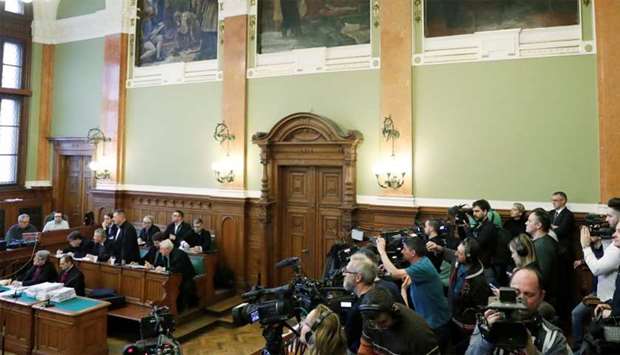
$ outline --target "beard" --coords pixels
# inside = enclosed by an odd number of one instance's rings
[[[344,281],[343,282],[343,287],[346,291],[351,292],[355,289],[355,284],[353,280],[349,280],[351,279],[345,277]]]

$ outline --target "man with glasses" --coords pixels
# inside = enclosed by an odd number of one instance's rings
[[[434,333],[424,319],[403,304],[394,303],[391,295],[386,289],[374,288],[365,295],[359,307],[364,321],[364,325],[358,355],[408,354],[425,355],[437,355],[441,353]]]
[[[359,310],[359,306],[365,294],[373,288],[377,274],[377,270],[374,264],[368,258],[364,259],[360,257],[352,258],[351,260],[342,271],[344,276],[343,286],[346,290],[355,294],[357,298],[348,311],[347,311],[344,325],[347,341],[347,347],[350,354],[357,354],[360,343],[360,339],[362,334],[362,317]]]
[[[55,211],[53,220],[50,221],[46,223],[42,231],[43,232],[57,230],[65,230],[70,228],[68,222],[63,219],[63,216],[61,212]]]

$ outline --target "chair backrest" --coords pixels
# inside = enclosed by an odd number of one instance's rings
[[[205,274],[204,262],[204,258],[203,255],[189,255],[192,264],[197,275]]]

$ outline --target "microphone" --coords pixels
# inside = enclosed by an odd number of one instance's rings
[[[280,261],[275,265],[278,269],[292,266],[297,265],[299,262],[299,257],[290,257],[286,259]]]

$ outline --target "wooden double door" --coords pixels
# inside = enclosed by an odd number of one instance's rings
[[[92,173],[88,165],[91,160],[91,156],[63,156],[59,167],[60,173],[59,186],[61,190],[59,195],[61,199],[56,207],[68,216],[68,222],[71,227],[77,227],[83,223],[84,214],[92,209],[89,192],[93,186],[93,178]]]
[[[312,278],[320,278],[324,272],[325,257],[333,244],[341,237],[342,217],[341,209],[343,198],[343,171],[340,167],[304,166],[281,166],[279,170],[278,178],[280,182],[279,201],[280,210],[279,229],[279,260],[295,256],[300,257],[304,274]],[[279,283],[283,283],[289,281],[292,274],[291,269],[278,271]]]

